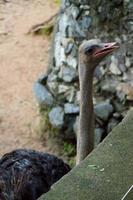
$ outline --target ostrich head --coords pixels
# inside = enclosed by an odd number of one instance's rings
[[[79,50],[79,55],[80,63],[84,63],[85,65],[90,64],[88,65],[91,71],[95,71],[94,70],[99,63],[100,62],[108,55],[110,54],[115,50],[119,48],[119,46],[116,42],[108,43],[101,43],[99,39],[94,39],[86,41],[85,41],[80,45]]]

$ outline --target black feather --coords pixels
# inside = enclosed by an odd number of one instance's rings
[[[55,183],[57,181],[63,176],[70,171],[70,167],[60,159],[53,155],[32,150],[20,149],[19,149],[4,155],[0,160],[0,200],[36,200],[42,194],[46,192],[50,189],[51,185]]]

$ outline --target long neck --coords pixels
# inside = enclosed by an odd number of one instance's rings
[[[89,69],[89,66],[87,66],[83,63],[80,63],[79,66],[79,71],[80,89],[80,110],[79,127],[79,131],[77,137],[77,155],[76,164],[78,164],[93,150],[94,136],[94,119],[93,100],[93,71],[92,73]]]

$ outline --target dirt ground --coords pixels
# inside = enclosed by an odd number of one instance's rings
[[[39,75],[46,70],[47,66],[48,57],[48,53],[50,42],[47,37],[28,35],[26,34],[32,26],[40,23],[50,18],[53,14],[57,12],[58,7],[53,0],[7,0],[6,4],[4,0],[0,0],[0,155],[1,155],[14,149],[23,147],[26,148],[32,148],[38,150],[47,151],[47,145],[45,145],[40,141],[39,137],[36,133],[35,128],[38,120],[38,116],[36,102],[33,92],[33,84]]]

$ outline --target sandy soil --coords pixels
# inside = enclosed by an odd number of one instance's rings
[[[48,19],[52,15],[57,12],[58,8],[53,2],[53,0],[10,0],[6,3],[4,3],[4,0],[0,0],[0,155],[16,148],[32,148],[45,151],[48,148],[39,140],[39,136],[36,134],[35,129],[36,123],[38,118],[36,102],[34,96],[32,88],[34,82],[41,73],[45,71],[47,67],[49,44],[49,39],[41,36],[34,36],[26,34],[32,26],[42,22]]]

